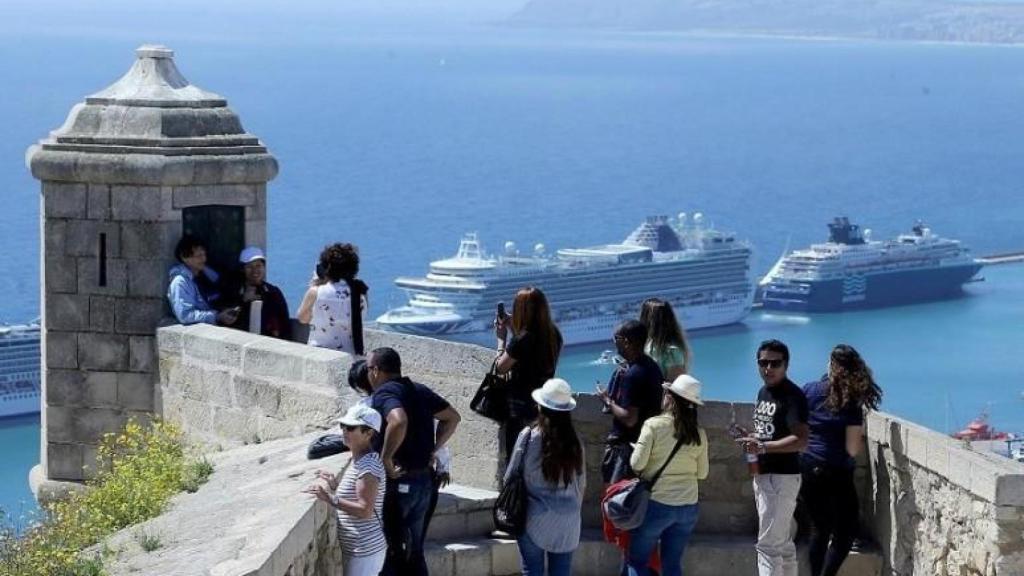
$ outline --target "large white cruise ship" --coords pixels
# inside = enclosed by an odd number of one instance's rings
[[[0,417],[14,416],[40,412],[40,370],[41,366],[40,349],[40,326],[36,321],[27,325],[0,325]]]
[[[566,345],[609,340],[617,323],[638,316],[641,303],[649,296],[669,300],[685,329],[690,330],[737,323],[749,313],[755,289],[750,273],[751,250],[748,244],[706,225],[700,212],[690,218],[681,213],[678,218],[650,217],[621,243],[559,250],[553,255],[546,254],[543,245],[537,245],[531,255],[520,255],[512,242],[506,243],[504,255],[488,256],[475,233],[465,234],[454,257],[432,262],[426,277],[396,279],[395,284],[409,295],[408,304],[388,311],[377,319],[379,327],[409,333],[491,345],[496,305],[500,301],[510,306],[518,289],[532,285],[544,290]]]

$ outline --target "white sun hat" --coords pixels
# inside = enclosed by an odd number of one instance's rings
[[[663,383],[663,387],[678,396],[703,407],[702,394],[702,385],[700,381],[693,377],[687,374],[681,374],[672,383],[667,382]]]
[[[572,411],[576,406],[576,401],[573,397],[571,387],[565,380],[558,378],[554,378],[546,381],[542,387],[533,391],[531,395],[534,400],[541,406],[548,409],[556,411]]]
[[[344,426],[366,426],[379,433],[381,426],[381,416],[376,410],[364,404],[356,404],[349,408],[346,413],[334,421]]]

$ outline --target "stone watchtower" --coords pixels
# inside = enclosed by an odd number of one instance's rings
[[[277,175],[277,162],[256,137],[246,132],[224,98],[191,85],[176,69],[172,51],[162,46],[143,46],[136,50],[137,60],[121,79],[72,108],[64,125],[27,151],[27,162],[34,177],[41,181],[41,280],[43,388],[41,465],[32,471],[33,490],[48,481],[80,481],[86,477],[82,466],[93,464],[96,446],[104,433],[117,431],[129,417],[149,415],[159,410],[155,329],[168,310],[164,299],[175,245],[184,231],[203,237],[210,247],[209,260],[215,267],[234,261],[244,244],[266,245],[266,183]]]

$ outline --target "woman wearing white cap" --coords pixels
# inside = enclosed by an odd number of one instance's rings
[[[682,374],[671,383],[663,383],[665,390],[662,403],[663,413],[645,421],[630,461],[631,466],[640,477],[649,479],[664,466],[662,473],[655,484],[643,523],[630,533],[630,544],[627,557],[628,575],[633,576],[645,576],[651,573],[647,562],[660,540],[662,576],[682,576],[682,556],[698,517],[698,481],[707,478],[709,468],[707,439],[705,431],[698,426],[697,407],[703,405],[701,397],[701,383],[690,375]]]
[[[523,576],[544,576],[547,561],[547,574],[554,576],[570,576],[572,556],[579,544],[582,498],[585,485],[584,450],[572,423],[571,412],[576,406],[569,384],[564,380],[555,378],[546,381],[542,387],[533,391],[531,396],[540,408],[535,425],[523,429],[517,438],[509,465],[506,470],[506,483],[521,465],[527,493],[526,531],[518,538]]]
[[[377,576],[383,567],[387,546],[381,521],[385,489],[386,474],[379,454],[372,450],[371,443],[374,435],[380,431],[381,417],[377,411],[363,404],[355,404],[338,421],[342,429],[345,443],[351,451],[351,460],[340,479],[333,475],[322,471],[317,474],[326,482],[329,490],[320,482],[305,490],[337,509],[338,536],[343,552],[343,576]]]

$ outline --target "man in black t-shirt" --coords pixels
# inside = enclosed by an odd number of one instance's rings
[[[659,365],[642,351],[647,337],[647,327],[637,320],[628,320],[619,325],[614,336],[617,352],[625,361],[625,365],[618,368],[610,380],[608,390],[598,387],[598,394],[605,406],[605,410],[613,415],[612,428],[606,439],[606,446],[602,466],[602,475],[605,483],[609,484],[634,476],[629,464],[633,443],[637,441],[643,422],[661,412],[662,386],[663,378]]]
[[[384,529],[388,542],[388,550],[382,576],[424,576],[428,574],[423,548],[425,524],[433,490],[433,469],[431,465],[438,450],[442,448],[454,432],[461,418],[449,403],[426,386],[401,376],[401,361],[397,352],[390,348],[377,348],[369,354],[366,365],[373,392],[370,398],[371,405],[382,417],[381,433],[375,435],[374,448],[379,451],[388,476],[384,506]]]
[[[749,436],[738,439],[748,454],[758,454],[759,473],[753,479],[754,492],[759,519],[759,528],[756,549],[759,576],[797,576],[798,565],[791,527],[801,480],[798,454],[806,446],[808,435],[808,405],[802,390],[787,378],[789,351],[785,344],[777,340],[766,340],[757,350],[757,366],[764,385],[759,390],[753,416],[754,430]]]

